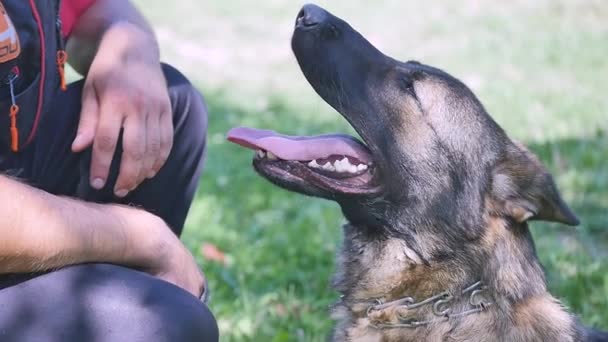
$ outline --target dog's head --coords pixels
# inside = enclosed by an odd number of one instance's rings
[[[285,136],[269,131],[238,128],[229,132],[229,140],[259,150],[253,164],[258,172],[274,183],[289,190],[338,201],[349,221],[368,230],[392,234],[409,234],[413,228],[427,227],[467,239],[474,238],[482,228],[484,215],[496,215],[520,223],[533,219],[553,221],[576,225],[578,220],[562,200],[550,175],[536,158],[523,147],[513,142],[492,119],[472,92],[460,81],[439,69],[415,62],[400,62],[381,53],[347,23],[317,6],[306,4],[297,17],[292,42],[292,49],[306,78],[320,96],[347,119],[365,143],[345,135],[327,135],[312,137]]]

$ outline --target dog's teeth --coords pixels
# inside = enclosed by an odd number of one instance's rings
[[[273,152],[268,151],[267,154],[267,158],[271,160],[277,160],[278,158],[277,156],[272,153]]]
[[[336,171],[340,172],[344,172],[355,173],[358,171],[358,167],[355,165],[351,164],[348,158],[346,157],[345,157],[341,160],[337,161],[334,163]]]
[[[310,167],[317,168],[321,168],[321,165],[318,164],[316,160],[313,160],[308,163],[309,168]]]
[[[329,162],[326,162],[322,167],[323,169],[331,171],[336,171],[335,167]]]
[[[364,164],[355,165],[351,164],[347,157],[344,157],[343,159],[335,161],[334,163],[327,162],[321,166],[317,160],[312,160],[306,164],[312,168],[317,168],[325,170],[339,172],[343,173],[346,172],[354,174],[358,172],[363,171],[368,169],[368,165]],[[268,151],[268,158],[272,159],[273,155]]]
[[[342,172],[346,171],[348,167],[347,166],[343,161],[335,161],[333,165],[334,165],[335,170],[338,172]]]
[[[258,157],[263,158],[265,157],[265,152],[261,150],[257,150],[256,153]]]

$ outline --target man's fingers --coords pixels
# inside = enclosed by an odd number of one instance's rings
[[[121,127],[123,115],[117,115],[117,113],[107,113],[114,110],[113,106],[106,105],[106,107],[102,107],[93,144],[90,181],[93,188],[100,189],[105,185],[108,176],[109,170],[117,144],[119,134]]]
[[[80,152],[90,146],[95,136],[99,115],[99,107],[96,94],[92,85],[86,84],[83,90],[81,112],[77,134],[72,144],[72,152]]]
[[[154,168],[160,156],[161,143],[160,120],[160,115],[148,115],[146,122],[146,153],[141,178],[152,178],[156,173]]]
[[[173,120],[172,113],[169,107],[160,117],[160,148],[159,155],[153,168],[157,173],[167,160],[170,154],[172,148],[174,135]]]
[[[120,165],[120,171],[114,189],[115,196],[124,197],[138,185],[140,181],[144,178],[141,174],[144,164],[144,160],[146,152],[146,126],[145,122],[146,118],[143,114],[136,113],[132,113],[125,118],[122,142],[123,150]]]

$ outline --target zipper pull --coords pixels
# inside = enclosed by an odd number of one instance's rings
[[[59,13],[60,11],[60,1],[57,1],[57,15],[55,23],[57,32],[56,31],[57,39],[57,56],[56,61],[60,79],[60,86],[61,90],[65,92],[67,89],[65,74],[65,65],[67,62],[68,56],[67,52],[65,48],[64,41],[62,35],[62,21]]]
[[[14,88],[14,82],[19,76],[19,68],[15,66],[11,70],[10,74],[5,82],[9,85],[11,100],[11,105],[9,114],[10,120],[11,149],[14,153],[18,151],[19,134],[16,123],[16,117],[19,111],[19,107],[16,103]]]
[[[68,55],[66,51],[62,49],[61,49],[57,51],[57,64],[60,80],[60,86],[62,91],[66,91],[67,89],[65,74],[65,65],[67,61],[68,57]]]

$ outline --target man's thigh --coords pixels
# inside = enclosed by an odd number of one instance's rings
[[[103,264],[89,264],[69,267],[33,278],[10,287],[0,290],[0,341],[31,342],[88,341],[93,342],[128,341],[132,342],[207,341],[218,341],[218,331],[216,322],[212,314],[202,302],[187,292],[173,285],[140,272],[118,266]]]
[[[138,188],[123,199],[114,196],[113,189],[118,173],[122,151],[119,144],[111,166],[109,178],[104,189],[98,190],[91,187],[89,181],[89,173],[92,154],[90,148],[81,153],[73,153],[70,149],[76,134],[80,115],[83,82],[79,81],[69,85],[68,90],[57,95],[51,111],[44,116],[33,144],[20,155],[12,156],[0,164],[2,171],[9,169],[17,170],[16,174],[32,185],[55,194],[74,196],[84,200],[105,203],[113,202],[127,204],[134,204],[158,215],[164,219],[177,234],[181,233],[186,216],[197,187],[203,165],[206,149],[207,109],[202,96],[183,75],[169,65],[163,65],[163,70],[168,83],[173,113],[174,137],[173,147],[167,161],[155,177],[144,181]]]

